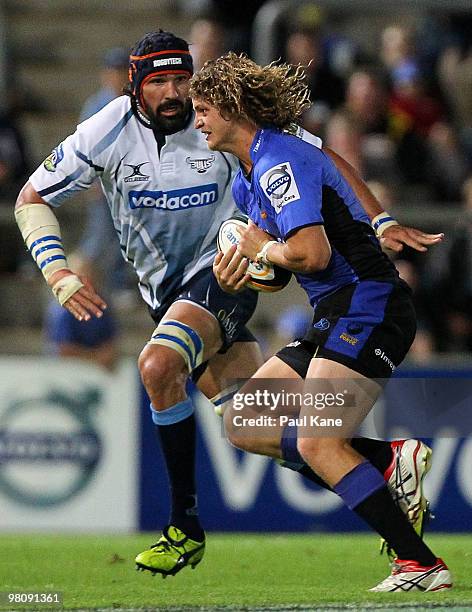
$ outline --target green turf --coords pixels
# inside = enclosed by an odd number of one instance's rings
[[[302,604],[315,607],[330,604],[352,604],[356,610],[363,604],[424,604],[431,602],[446,605],[472,606],[472,535],[446,535],[430,536],[427,541],[450,565],[455,577],[455,588],[434,594],[367,594],[367,589],[386,577],[388,570],[385,558],[379,557],[376,539],[370,535],[330,535],[316,534],[294,535],[210,535],[204,560],[194,571],[188,567],[175,577],[162,578],[134,571],[133,557],[153,541],[151,536],[90,536],[0,535],[0,591],[59,591],[63,593],[65,609],[84,608],[160,609],[167,610],[172,607],[229,606],[235,608]],[[22,608],[3,605],[2,610]]]

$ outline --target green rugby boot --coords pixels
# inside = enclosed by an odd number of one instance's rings
[[[163,529],[163,533],[159,541],[148,549],[137,555],[135,559],[136,565],[136,569],[140,571],[148,570],[154,575],[158,572],[164,579],[169,575],[174,575],[189,564],[194,569],[203,558],[205,547],[205,540],[202,542],[198,542],[189,538],[179,528],[169,525]]]

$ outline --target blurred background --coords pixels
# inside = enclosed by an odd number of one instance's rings
[[[355,166],[382,203],[400,222],[447,235],[443,243],[423,255],[405,249],[394,262],[414,291],[419,323],[418,335],[403,370],[419,377],[436,376],[453,385],[452,377],[471,378],[472,362],[472,9],[469,0],[397,0],[396,4],[376,1],[224,0],[2,0],[0,6],[0,495],[5,512],[0,515],[0,528],[112,530],[154,529],[166,522],[165,477],[151,437],[145,397],[139,385],[135,360],[154,327],[138,294],[133,274],[123,264],[99,186],[57,210],[68,254],[73,251],[74,267],[90,274],[112,307],[102,329],[72,329],[51,299],[44,282],[23,245],[12,214],[16,194],[36,166],[83,120],[120,94],[127,77],[127,57],[130,47],[146,32],[161,27],[189,40],[196,67],[228,50],[243,51],[262,64],[279,59],[305,65],[313,102],[302,123]],[[359,529],[354,516],[341,509],[337,497],[302,482],[297,474],[279,468],[263,457],[240,455],[225,442],[219,424],[203,401],[200,412],[200,468],[204,523],[212,529]],[[429,492],[436,509],[435,529],[470,529],[472,514],[472,439],[457,427],[432,440],[437,461],[430,478]],[[252,327],[268,356],[302,332],[310,318],[303,293],[293,284],[278,295],[262,296]],[[453,510],[458,518],[453,526],[448,518]],[[467,396],[463,410],[472,408]]]

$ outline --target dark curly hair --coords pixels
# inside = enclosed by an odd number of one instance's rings
[[[305,81],[305,74],[302,66],[272,63],[266,66],[260,66],[243,54],[239,55],[231,52],[217,59],[207,61],[199,72],[194,75],[191,80],[190,94],[192,98],[199,98],[216,107],[223,116],[235,115],[248,120],[261,127],[275,126],[280,129],[288,128],[310,105],[309,91]]]

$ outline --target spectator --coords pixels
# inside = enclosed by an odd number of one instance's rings
[[[441,85],[445,95],[452,109],[453,117],[468,156],[469,164],[472,164],[472,45],[467,51],[463,52],[457,47],[451,47],[445,50],[440,58],[438,68],[438,74]]]
[[[237,5],[237,10],[235,10],[235,4],[233,0],[208,0],[200,2],[200,10],[206,14],[212,14],[226,30],[228,47],[237,52],[241,52],[250,53],[251,47],[252,25],[255,17],[265,0],[238,0]],[[188,0],[181,0],[181,1],[187,11]]]
[[[340,111],[333,114],[329,119],[326,125],[325,132],[325,141],[327,146],[335,151],[353,166],[361,176],[366,176],[362,145],[362,140],[363,136],[359,127],[350,114],[345,111]]]
[[[432,196],[436,199],[458,201],[461,196],[461,187],[467,173],[467,162],[454,129],[446,118],[446,110],[439,100],[426,93],[423,79],[416,64],[407,63],[393,71],[393,91],[390,100],[390,111],[395,135],[398,141],[397,159],[405,179],[411,183],[421,181],[428,183],[433,189]]]
[[[434,188],[435,197],[446,202],[459,202],[462,196],[463,184],[470,168],[456,132],[450,124],[445,122],[437,122],[432,127],[429,133],[427,142],[429,162],[429,182]]]
[[[26,156],[24,140],[13,113],[8,112],[0,116],[0,201],[8,201],[14,197],[20,187],[24,182],[29,170]]]
[[[417,184],[422,183],[433,188],[428,195],[437,199],[458,199],[460,185],[464,177],[464,158],[452,128],[447,122],[447,110],[434,73],[425,74],[423,66],[428,64],[428,60],[421,57],[415,45],[414,30],[409,27],[396,25],[385,28],[382,34],[381,58],[390,78],[392,90],[389,101],[390,133],[397,146],[397,163],[404,181],[408,184]]]
[[[201,17],[192,24],[189,37],[194,65],[196,71],[200,69],[206,61],[217,58],[227,51],[226,42],[226,33],[221,23],[217,20],[211,17]]]
[[[380,56],[384,66],[391,75],[394,70],[406,63],[414,61],[416,54],[414,40],[413,30],[409,27],[401,25],[390,25],[384,29],[381,35],[381,47]]]
[[[334,73],[325,60],[323,53],[322,38],[319,30],[297,27],[288,36],[285,47],[286,61],[291,64],[304,66],[311,95],[312,106],[303,116],[302,123],[309,131],[318,132],[327,120],[331,111],[343,102],[345,85],[343,80]]]
[[[428,314],[436,343],[435,349],[442,352],[461,351],[472,351],[472,323],[471,319],[472,305],[472,174],[463,184],[463,211],[457,224],[444,246],[431,253],[424,275],[425,279],[432,279],[425,288],[425,294],[428,306]]]
[[[412,60],[401,64],[392,71],[392,94],[389,101],[390,111],[397,119],[397,126],[404,131],[412,131],[421,138],[426,138],[434,124],[444,119],[445,111],[440,102],[426,93],[422,76],[418,65]],[[403,124],[403,128],[398,124],[401,120]]]
[[[21,128],[20,116],[22,109],[21,105],[24,101],[21,96],[21,92],[13,84],[10,90],[5,92],[6,98],[5,106],[0,113],[0,207],[6,206],[10,207],[13,199],[29,174],[29,162],[27,150]],[[15,273],[21,268],[25,260],[23,247],[17,232],[5,230],[2,234],[2,245],[0,259],[0,273]],[[29,260],[26,266],[30,266]]]
[[[398,182],[397,170],[395,158],[395,146],[389,134],[388,99],[388,92],[380,74],[371,68],[363,67],[356,70],[352,73],[347,83],[346,100],[341,110],[341,116],[334,116],[332,120],[333,124],[327,126],[327,139],[330,146],[342,155],[347,157],[366,179],[374,179],[381,178],[390,182]],[[342,148],[338,151],[340,144]]]
[[[428,159],[428,149],[426,141],[433,124],[443,118],[439,104],[424,95],[419,72],[416,64],[408,62],[400,65],[392,70],[392,92],[389,100],[390,132],[396,144],[396,158],[403,181],[409,184],[426,183],[427,179],[426,163]]]
[[[127,81],[127,74],[129,62],[129,53],[127,49],[120,47],[116,47],[107,50],[103,56],[103,63],[100,75],[101,87],[98,91],[87,99],[84,104],[80,114],[80,120],[83,121],[97,112],[122,93],[123,88]]]
[[[369,67],[358,67],[351,75],[348,81],[346,95],[345,108],[353,117],[357,122],[362,132],[366,134],[381,133],[385,133],[388,127],[387,118],[387,108],[388,92],[379,72]]]
[[[450,306],[448,320],[448,328],[450,335],[449,350],[463,350],[472,351],[472,323],[471,319],[472,307],[472,175],[463,184],[463,213],[457,225],[456,230],[452,238],[448,255],[448,268],[449,274],[445,290],[449,300]]]

